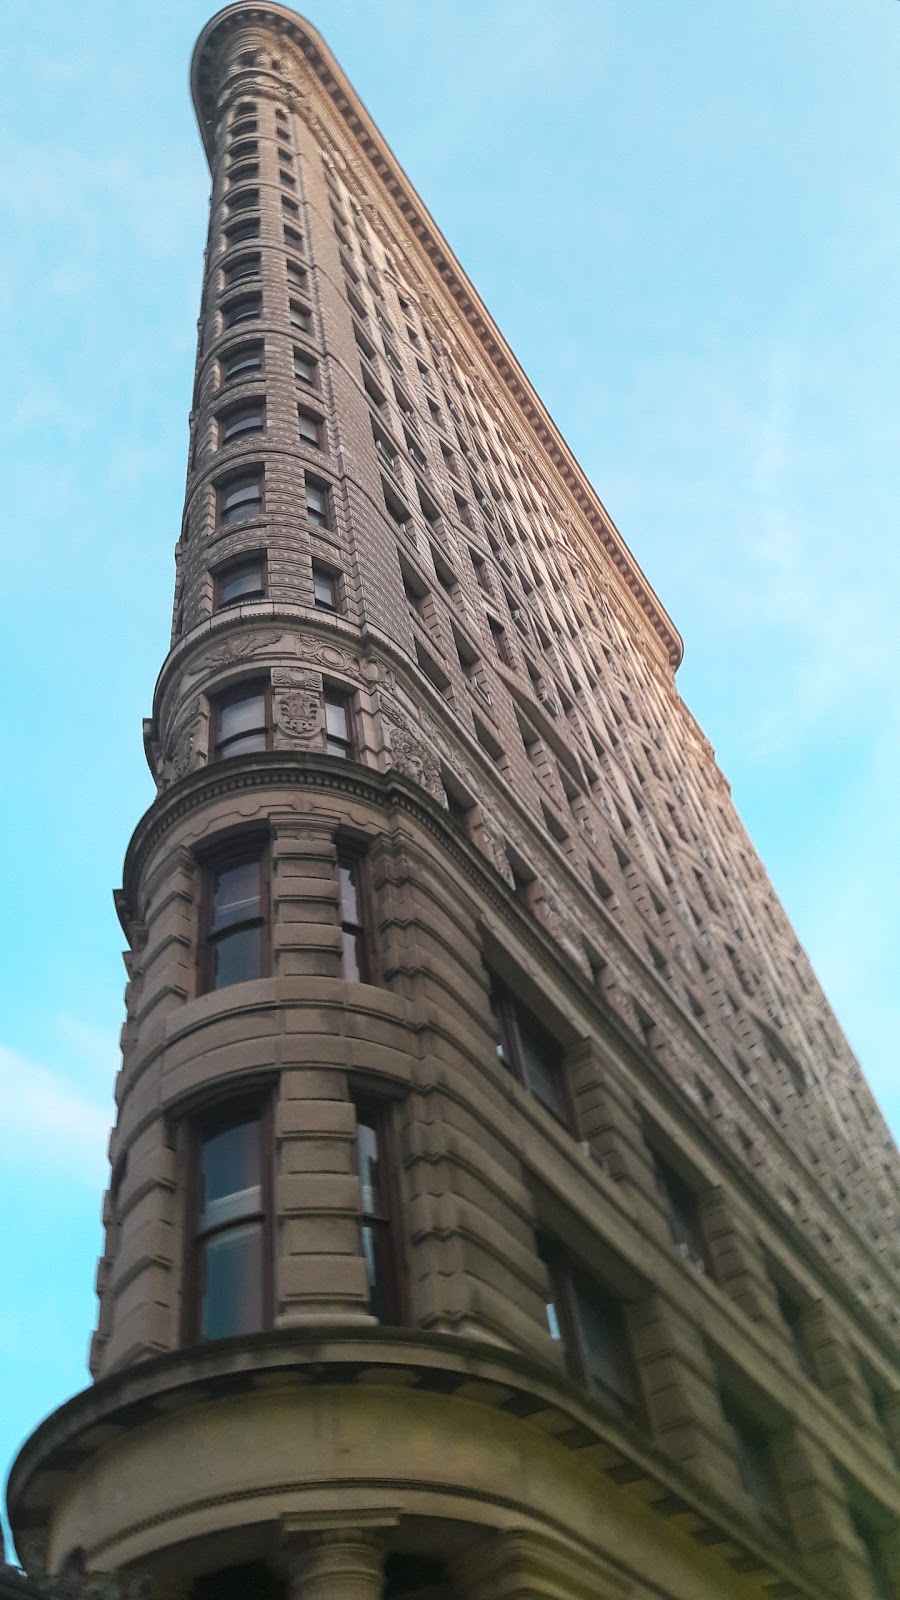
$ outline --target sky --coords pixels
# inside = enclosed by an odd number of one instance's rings
[[[713,743],[740,812],[895,1134],[900,1130],[900,920],[895,832],[900,773],[900,675],[897,658],[900,389],[900,219],[900,4],[892,0],[553,0],[313,0],[305,13],[329,43],[494,316],[685,639],[680,689]],[[6,842],[5,955],[0,976],[0,1190],[5,1266],[0,1278],[0,1472],[39,1418],[84,1384],[125,971],[112,899],[129,835],[153,794],[140,736],[170,632],[174,545],[180,521],[209,180],[186,87],[190,50],[213,7],[204,0],[6,0],[0,44],[0,417],[7,582],[0,592],[6,756],[0,776],[0,831]]]

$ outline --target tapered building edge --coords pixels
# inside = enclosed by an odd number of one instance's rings
[[[155,1600],[212,1596],[208,1575],[244,1569],[290,1595],[551,1596],[818,1596],[862,1600],[897,1580],[897,1470],[895,1154],[867,1090],[748,843],[710,749],[673,687],[680,637],[321,37],[287,8],[240,2],[211,19],[196,48],[190,82],[214,181],[173,638],[144,733],[160,793],[131,840],[118,907],[129,944],[129,984],[91,1387],[46,1420],[22,1449],[7,1486],[11,1525],[28,1569],[144,1580]],[[198,1342],[189,1191],[199,1130],[222,1104],[264,1111],[267,1147],[265,1331]],[[262,970],[239,984],[211,987],[210,874],[236,859],[259,861]],[[623,1320],[634,1394],[620,1414],[543,1313],[589,1281]],[[389,1327],[375,1315],[358,1233],[368,1214],[356,1165],[360,1119],[377,1108],[390,1156],[396,1284]],[[779,1515],[752,1491],[736,1439],[751,1422],[770,1450]],[[260,702],[259,751],[231,754],[222,707],[248,704],[248,685]],[[335,886],[361,862],[356,917],[371,949],[347,975],[348,912]],[[533,1025],[538,1049],[558,1048],[558,1081],[530,1079],[522,1033]],[[242,602],[222,601],[222,577],[259,560],[263,587]],[[695,1214],[697,1245],[676,1236],[665,1175]],[[229,519],[229,487],[257,482],[248,517]],[[228,363],[258,345],[261,365],[230,379]]]

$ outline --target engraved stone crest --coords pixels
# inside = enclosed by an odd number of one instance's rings
[[[274,669],[273,674],[273,703],[275,724],[287,743],[308,747],[321,726],[322,709],[321,694],[322,689],[321,678],[316,674],[306,674],[289,669]]]

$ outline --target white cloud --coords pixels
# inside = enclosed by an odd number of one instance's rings
[[[96,1091],[87,1096],[57,1072],[34,1062],[16,1050],[0,1045],[0,1102],[4,1106],[0,1126],[0,1169],[45,1167],[82,1181],[100,1190],[104,1181],[108,1132],[112,1119],[112,1105],[103,1102]]]

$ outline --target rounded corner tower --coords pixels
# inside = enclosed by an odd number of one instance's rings
[[[213,17],[197,41],[190,82],[213,182],[171,643],[144,734],[159,793],[131,839],[117,906],[128,943],[125,1023],[89,1387],[48,1418],[22,1448],[8,1482],[10,1520],[23,1563],[92,1592],[104,1580],[159,1600],[751,1600],[857,1600],[894,1594],[898,1571],[896,1157],[880,1116],[739,820],[712,752],[674,687],[680,637],[403,172],[319,35],[286,7],[241,0]]]

